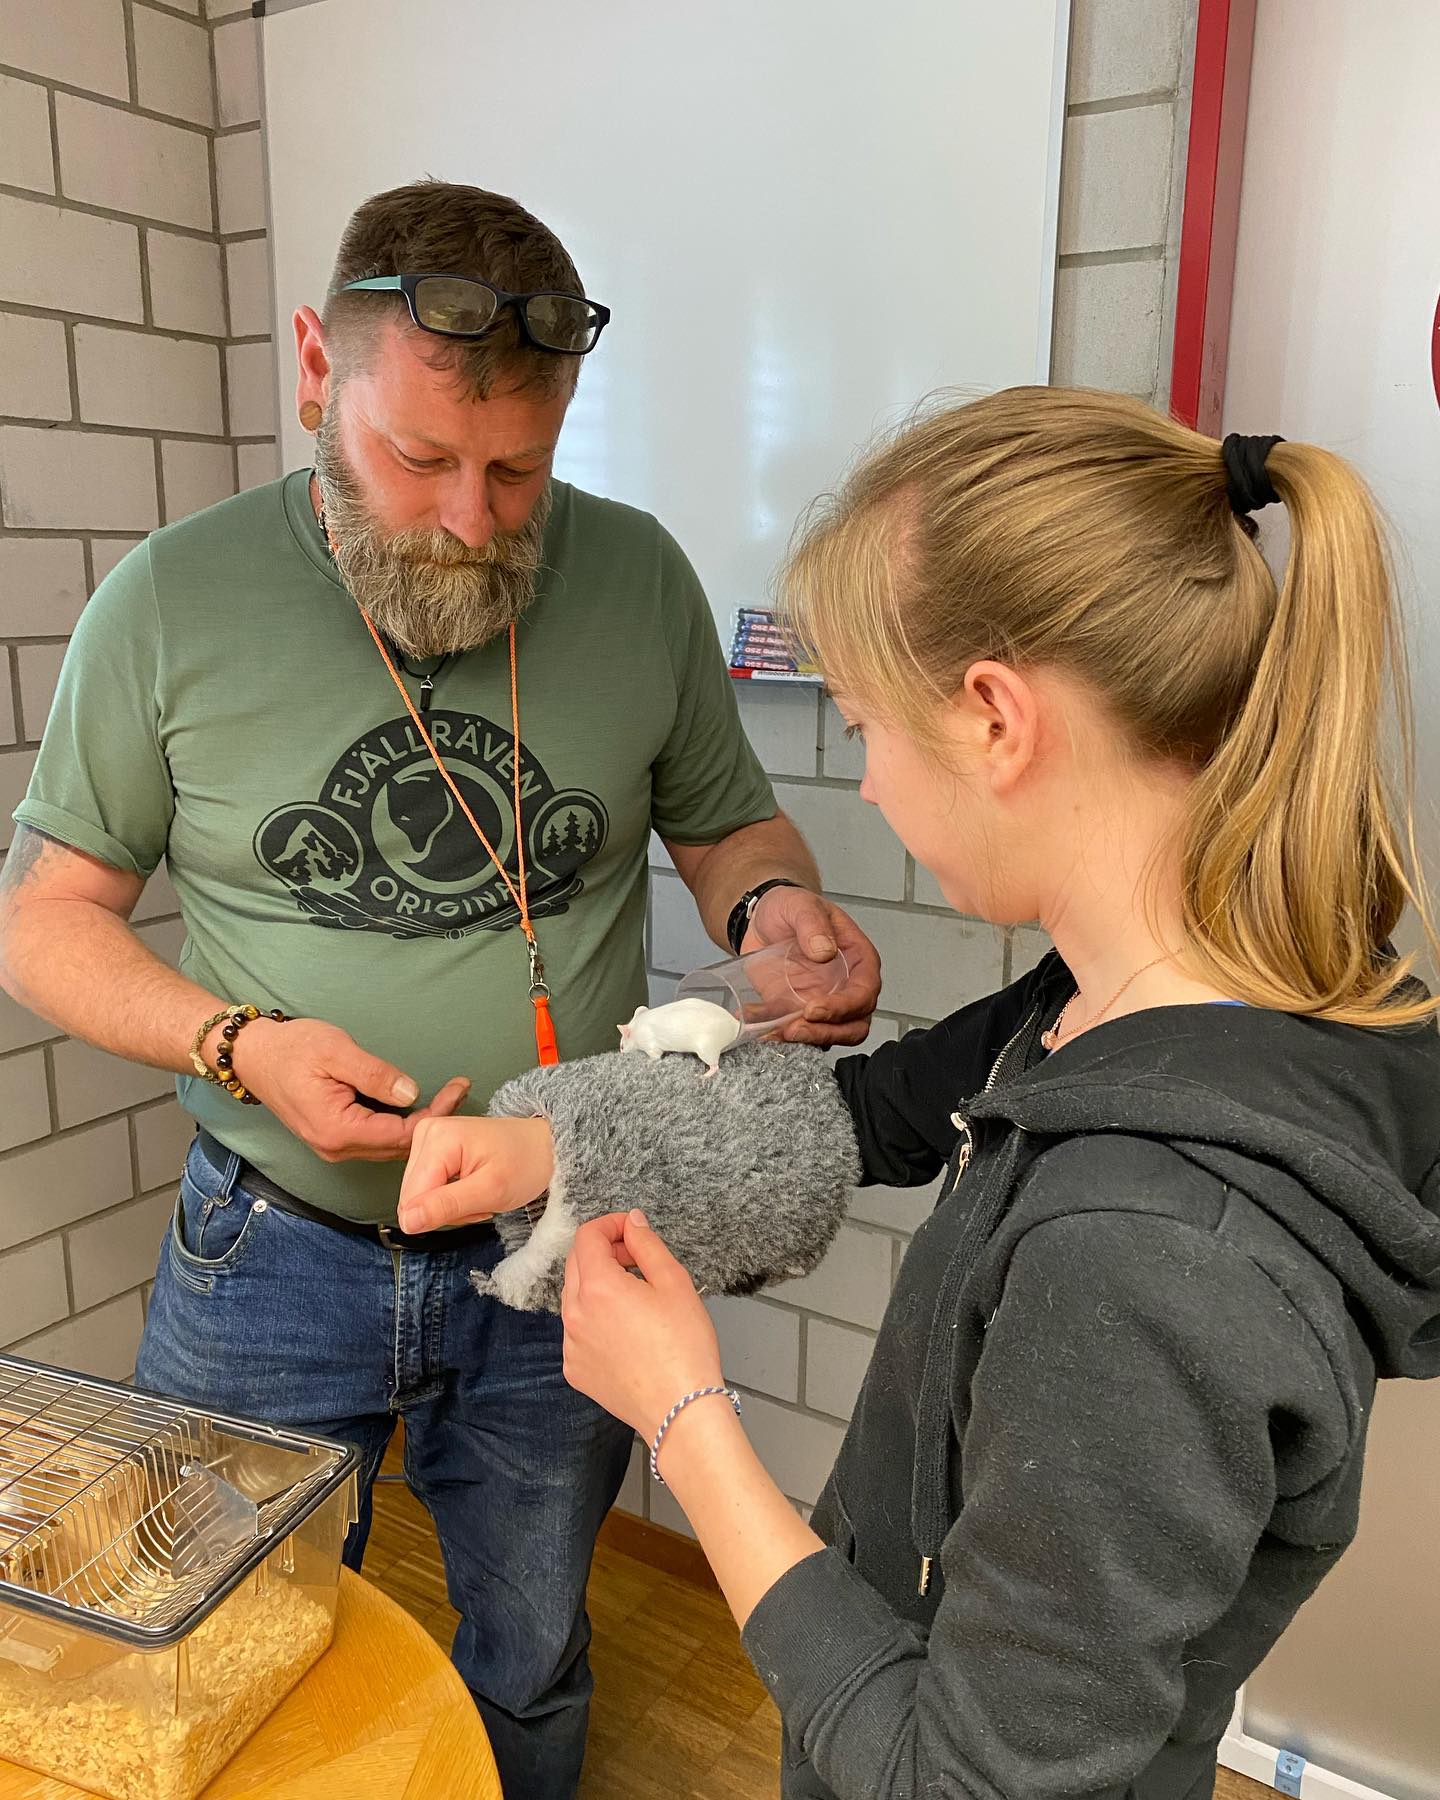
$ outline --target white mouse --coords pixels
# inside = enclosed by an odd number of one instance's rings
[[[639,1052],[656,1061],[667,1052],[692,1053],[706,1063],[706,1078],[716,1075],[720,1056],[739,1039],[742,1028],[740,1022],[724,1008],[709,1000],[686,998],[654,1008],[639,1006],[629,1023],[619,1026],[622,1052]]]

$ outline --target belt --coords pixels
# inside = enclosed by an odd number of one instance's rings
[[[356,1221],[310,1204],[271,1180],[255,1167],[242,1160],[237,1181],[248,1193],[289,1214],[314,1222],[347,1235],[359,1237],[389,1250],[438,1252],[494,1240],[494,1225],[476,1224],[422,1234],[409,1234],[394,1225]],[[201,1155],[217,1174],[224,1174],[233,1153],[202,1126],[196,1132]]]

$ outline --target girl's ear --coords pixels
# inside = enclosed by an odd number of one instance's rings
[[[993,660],[973,664],[967,673],[960,704],[966,717],[967,735],[980,756],[980,767],[996,794],[1008,794],[1033,763],[1039,742],[1040,708],[1035,685],[1016,669]]]

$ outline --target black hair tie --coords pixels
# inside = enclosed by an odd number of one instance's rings
[[[1266,466],[1267,456],[1275,444],[1285,441],[1281,436],[1250,436],[1231,432],[1222,442],[1222,454],[1227,476],[1227,497],[1233,511],[1243,518],[1267,506],[1280,503],[1281,497],[1272,484]]]

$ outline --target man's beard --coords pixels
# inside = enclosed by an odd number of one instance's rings
[[[371,617],[378,631],[404,653],[422,659],[466,651],[490,642],[519,619],[534,596],[552,495],[548,483],[526,524],[514,533],[496,532],[485,546],[473,550],[444,529],[411,529],[387,534],[377,525],[339,444],[338,409],[331,407],[316,433],[315,467],[335,564],[351,593]]]

